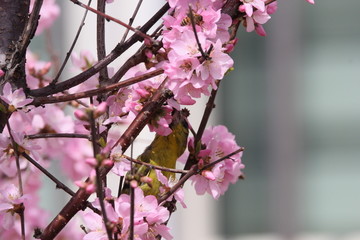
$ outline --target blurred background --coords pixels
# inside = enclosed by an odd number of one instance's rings
[[[222,82],[213,124],[225,124],[237,137],[238,144],[246,148],[243,159],[246,166],[245,179],[232,186],[226,195],[215,201],[208,196],[198,197],[190,186],[186,186],[188,209],[179,209],[170,223],[176,240],[194,239],[269,240],[289,239],[300,240],[360,239],[360,170],[360,70],[360,1],[317,0],[315,7],[302,0],[292,1],[278,0],[279,10],[265,26],[268,35],[264,38],[240,29],[238,34],[239,42],[233,56],[235,60],[235,69]],[[58,1],[62,9],[62,14],[52,34],[56,47],[62,47],[60,55],[65,56],[82,17],[83,10],[68,1]],[[89,13],[88,19],[75,51],[92,49],[95,57],[95,16]],[[115,1],[109,9],[109,14],[117,16],[126,22],[131,15],[137,1]],[[140,11],[139,17],[134,26],[140,25],[165,3],[161,0],[146,0]],[[107,23],[108,52],[122,38],[123,28],[113,23]],[[59,200],[64,195],[60,193],[52,196],[46,195],[45,205]],[[45,39],[37,38],[32,48],[40,47],[45,44]],[[199,104],[199,115],[192,114],[192,121],[199,121],[203,106]],[[128,57],[124,56],[112,66],[117,68]],[[59,210],[51,208],[54,214]],[[138,144],[136,149],[142,149]]]

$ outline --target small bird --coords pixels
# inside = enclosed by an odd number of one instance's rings
[[[173,119],[170,126],[173,132],[166,136],[164,136],[157,134],[152,142],[145,150],[142,154],[137,157],[136,159],[152,165],[175,169],[177,160],[184,152],[186,148],[189,129],[186,118],[189,114],[187,109],[179,111],[175,110],[173,112]],[[155,169],[144,165],[137,164],[133,166],[136,168],[134,176],[140,178],[144,176],[151,178],[151,183],[141,183],[140,187],[144,192],[145,195],[153,195],[157,196],[159,193],[159,188],[161,184],[157,178]],[[128,193],[130,185],[128,180],[132,177],[128,175],[122,191],[122,193]],[[168,179],[175,178],[175,173],[171,172],[163,171],[162,172]]]

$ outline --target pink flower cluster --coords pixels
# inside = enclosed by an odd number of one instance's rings
[[[270,15],[276,12],[277,8],[277,1],[271,3],[267,5],[265,5],[265,0],[239,0],[243,3],[239,6],[239,11],[245,13],[245,20],[246,30],[247,32],[251,32],[255,30],[260,36],[264,36],[267,34],[266,33],[262,25],[264,24],[271,18]],[[255,7],[255,12],[254,10]]]
[[[266,32],[263,26],[266,22],[271,19],[270,15],[274,14],[277,10],[277,1],[274,1],[269,4],[266,4],[267,0],[240,0],[241,4],[239,7],[239,12],[245,13],[244,19],[244,23],[247,32],[251,32],[255,30],[258,35],[262,36],[266,36]],[[305,0],[311,4],[315,4],[314,0]]]
[[[215,164],[215,165],[205,169],[198,175],[193,176],[191,179],[195,187],[196,192],[201,195],[206,192],[212,195],[216,199],[223,195],[228,188],[230,183],[235,183],[242,174],[241,170],[245,167],[241,161],[242,152],[240,152]],[[205,148],[200,151],[198,155],[199,160],[198,164],[200,169],[209,164],[216,161],[241,148],[235,143],[235,136],[229,132],[225,126],[220,125],[215,127],[206,129],[201,140]],[[189,144],[192,144],[193,139],[191,139]]]
[[[134,239],[143,240],[156,240],[158,235],[160,235],[165,239],[170,240],[172,237],[169,231],[170,230],[165,224],[169,217],[169,212],[165,207],[159,206],[156,197],[151,195],[145,196],[140,188],[136,188],[134,191],[135,197],[134,206],[135,210],[134,219]],[[130,196],[126,194],[122,194],[119,198],[112,199],[114,203],[113,207],[110,203],[105,202],[105,207],[110,224],[112,233],[116,235],[118,240],[127,240],[129,235],[130,225]],[[85,226],[88,228],[87,233],[82,240],[107,240],[107,234],[102,217],[93,212],[88,212],[84,214]],[[94,205],[97,205],[97,200]]]
[[[165,73],[169,78],[169,82],[168,87],[174,92],[175,98],[180,104],[191,105],[195,103],[195,98],[199,98],[203,94],[208,96],[210,87],[217,89],[216,80],[221,80],[225,74],[233,65],[233,61],[226,51],[225,47],[229,41],[229,34],[227,30],[232,22],[231,18],[227,15],[221,13],[221,7],[224,1],[214,0],[204,0],[200,1],[188,0],[182,1],[168,1],[174,11],[174,15],[168,15],[164,17],[164,25],[166,28],[163,33],[163,45],[169,59],[160,65],[165,69]],[[195,33],[191,23],[195,25]]]

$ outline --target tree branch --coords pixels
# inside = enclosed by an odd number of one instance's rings
[[[112,50],[110,54],[105,57],[104,59],[97,63],[92,67],[81,73],[65,81],[61,82],[57,84],[51,84],[43,88],[31,90],[29,91],[29,95],[37,97],[44,96],[57,93],[64,91],[81,83],[85,81],[113,61],[138,41],[142,41],[142,38],[136,34],[134,34],[125,43],[119,44]],[[139,31],[143,32],[147,32],[167,11],[169,8],[168,2],[145,24],[141,27]]]
[[[125,152],[132,142],[154,115],[157,109],[161,107],[168,98],[172,97],[172,93],[168,90],[164,89],[165,80],[157,91],[150,100],[144,107],[120,138],[117,142],[122,148],[122,151]],[[80,188],[60,212],[45,229],[40,238],[43,240],[49,240],[54,238],[66,225],[77,212],[83,209],[84,205],[90,194],[85,191],[85,189]],[[105,166],[99,169],[101,176],[105,176],[112,168]]]
[[[106,56],[105,35],[105,19],[101,15],[97,15],[97,53],[98,61],[102,60]],[[103,82],[106,82],[108,78],[108,74],[107,67],[102,68],[100,71],[99,78],[100,84],[101,86]],[[105,13],[105,0],[98,0],[97,9],[100,12]]]
[[[56,103],[70,101],[79,99],[98,95],[104,93],[117,90],[121,88],[129,86],[136,83],[147,79],[161,74],[165,71],[161,69],[159,69],[136,77],[130,78],[121,82],[113,84],[108,86],[79,93],[49,97],[39,97],[35,98],[33,102],[31,102],[31,105],[38,106],[45,104]]]

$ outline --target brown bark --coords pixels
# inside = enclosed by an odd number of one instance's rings
[[[21,57],[14,65],[14,56],[23,37],[21,37],[27,22],[30,2],[30,0],[0,0],[0,67],[5,73],[4,77],[0,77],[0,92],[2,91],[3,85],[9,81],[14,88],[26,87],[25,74],[25,58]],[[0,112],[0,130],[1,133],[8,119],[9,115],[2,112]]]

